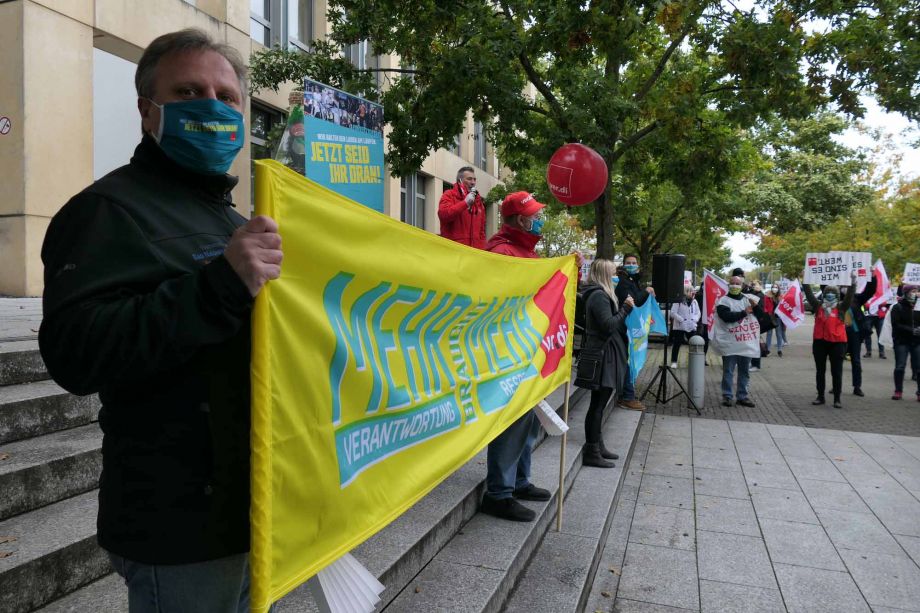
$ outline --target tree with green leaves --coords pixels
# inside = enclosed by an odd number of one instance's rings
[[[514,170],[547,159],[564,142],[582,142],[600,153],[610,169],[611,183],[593,206],[599,256],[613,257],[615,223],[626,218],[644,177],[666,175],[688,206],[701,206],[700,182],[707,192],[731,175],[733,156],[722,151],[741,130],[770,117],[804,117],[824,105],[834,105],[850,115],[860,116],[859,93],[873,90],[885,109],[898,110],[914,120],[920,117],[917,68],[916,4],[887,0],[842,0],[834,3],[793,0],[757,0],[742,10],[729,1],[648,2],[641,0],[593,0],[578,3],[543,0],[470,0],[458,3],[393,0],[329,0],[333,42],[340,45],[369,39],[376,53],[398,55],[403,67],[382,94],[389,131],[388,163],[397,176],[416,170],[432,149],[450,145],[469,112],[484,124],[504,163]],[[254,58],[255,87],[270,87],[306,76],[369,94],[354,69],[334,64],[329,48],[316,47],[318,58],[295,65],[286,51],[271,51]],[[669,146],[683,149],[665,158],[648,153]],[[666,216],[661,220],[662,236],[678,225]],[[743,205],[730,212],[745,214]]]

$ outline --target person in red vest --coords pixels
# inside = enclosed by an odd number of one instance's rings
[[[806,283],[802,288],[815,316],[812,350],[816,367],[816,378],[817,396],[812,405],[825,405],[826,365],[829,359],[831,367],[832,387],[835,408],[842,408],[841,400],[843,363],[847,348],[847,339],[845,317],[853,298],[854,292],[847,291],[841,302],[841,293],[839,287],[835,285],[824,286],[821,301],[815,297],[810,285]],[[855,273],[852,286],[855,286]]]
[[[476,181],[475,170],[471,167],[467,166],[459,169],[457,176],[457,182],[448,190],[443,193],[439,203],[438,214],[441,226],[440,236],[475,248],[486,249],[486,220],[485,207],[476,187]]]

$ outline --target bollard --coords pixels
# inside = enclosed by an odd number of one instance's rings
[[[704,398],[705,354],[704,350],[705,344],[703,338],[698,335],[694,335],[688,340],[689,348],[689,359],[687,388],[689,397],[698,409],[703,406]]]

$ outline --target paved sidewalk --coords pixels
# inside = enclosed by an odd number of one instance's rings
[[[39,326],[41,322],[42,310],[40,298],[6,298],[0,297],[0,344],[33,340],[37,339]]]
[[[920,611],[920,438],[857,433],[796,427],[646,414],[586,611],[716,611],[800,611],[804,612],[893,611]]]
[[[853,396],[851,362],[844,362],[842,409],[834,409],[831,404],[815,407],[810,404],[816,394],[814,361],[811,353],[812,321],[809,317],[806,323],[788,334],[790,342],[784,349],[782,359],[774,352],[762,361],[762,370],[751,374],[750,393],[757,407],[749,408],[737,406],[727,408],[720,405],[721,359],[710,350],[706,378],[706,400],[702,412],[704,417],[765,423],[920,436],[920,404],[915,398],[916,385],[907,375],[904,400],[894,401],[890,399],[893,388],[894,353],[888,348],[888,360],[879,360],[873,336],[873,358],[862,358],[864,397]],[[650,411],[661,415],[695,415],[687,406],[686,398],[680,397],[663,406],[654,404],[654,391],[645,399]],[[642,394],[662,361],[661,344],[652,344],[648,363],[638,379],[637,391]],[[685,384],[687,376],[688,347],[682,347],[677,375]],[[669,380],[669,396],[678,388]],[[831,386],[829,367],[826,377],[828,391]]]

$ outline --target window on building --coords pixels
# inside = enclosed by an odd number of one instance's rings
[[[305,52],[309,50],[311,41],[313,37],[313,0],[287,0],[288,18],[287,22],[288,26],[287,30],[288,44],[289,48],[294,49],[298,49]]]
[[[141,138],[140,119],[137,112],[137,96],[134,84],[134,77],[137,67],[134,63],[99,49],[93,49],[93,178],[97,179],[117,168],[128,163]]]
[[[457,134],[448,150],[455,155],[460,156],[460,146],[461,142],[462,132]]]
[[[482,169],[487,172],[489,171],[488,164],[487,143],[482,123],[477,120],[474,124],[474,165]]]
[[[269,140],[269,136],[275,126],[286,121],[284,115],[277,111],[252,103],[250,109],[250,145],[251,167],[251,201],[254,208],[255,172],[255,161],[261,159],[271,159],[274,155]]]
[[[252,39],[269,48],[276,42],[273,36],[272,21],[273,17],[278,17],[276,7],[278,0],[250,0],[250,34]],[[280,18],[275,24],[275,28],[279,30],[280,22]]]
[[[427,182],[427,177],[419,173],[414,173],[411,175],[401,178],[401,220],[406,223],[424,229],[425,225],[425,190]]]
[[[276,45],[294,50],[308,51],[312,40],[314,0],[250,0],[250,34],[252,39],[269,48]]]

